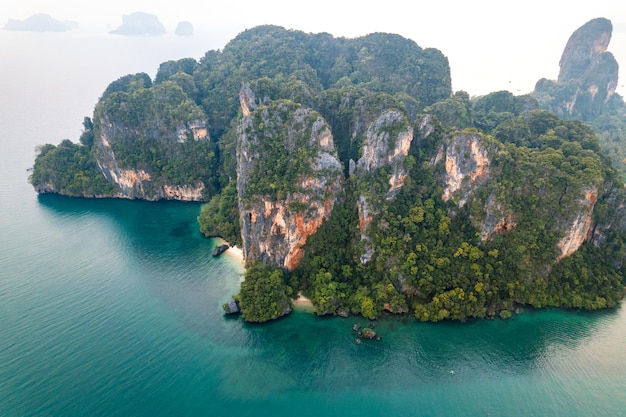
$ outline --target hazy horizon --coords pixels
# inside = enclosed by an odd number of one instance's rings
[[[10,0],[0,11],[0,25],[4,26],[9,19],[23,20],[37,13],[45,13],[59,20],[70,20],[78,23],[81,31],[105,33],[121,25],[123,16],[138,11],[154,14],[161,20],[169,34],[173,33],[178,21],[191,21],[198,36],[209,37],[218,50],[242,31],[261,24],[273,24],[310,33],[328,32],[336,37],[356,37],[375,32],[395,33],[415,41],[421,48],[437,48],[449,59],[454,91],[464,90],[473,95],[480,95],[503,89],[519,94],[530,92],[539,78],[556,79],[559,69],[558,62],[568,39],[575,30],[591,19],[601,17],[611,20],[614,26],[613,37],[608,50],[614,54],[618,62],[626,66],[626,5],[612,0],[600,0],[572,8],[569,3],[561,0],[549,3],[532,0],[521,3],[518,7],[493,0],[422,2],[404,3],[397,0],[383,2],[334,2],[320,0],[307,6],[304,12],[302,7],[275,0],[260,2],[244,0],[227,4],[208,5],[189,0],[180,0],[174,3],[150,0],[110,0],[101,5],[73,0]],[[619,80],[618,92],[625,96],[624,80]]]

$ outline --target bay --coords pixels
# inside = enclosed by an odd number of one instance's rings
[[[36,194],[26,180],[38,144],[78,138],[83,117],[89,115],[108,83],[126,74],[142,71],[154,76],[160,62],[185,57],[200,58],[206,50],[220,48],[207,38],[128,38],[85,33],[37,34],[0,31],[0,247],[0,416],[275,416],[615,416],[626,415],[626,314],[624,308],[595,312],[526,309],[510,320],[425,324],[406,317],[383,318],[374,324],[384,340],[356,345],[351,325],[364,319],[318,318],[305,311],[265,325],[250,325],[222,315],[221,304],[237,291],[243,270],[237,258],[228,253],[218,259],[210,256],[217,242],[201,238],[195,221],[199,204],[76,199]]]

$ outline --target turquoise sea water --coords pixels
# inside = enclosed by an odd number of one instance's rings
[[[197,204],[72,199],[49,195],[38,197],[26,181],[37,144],[78,137],[83,116],[88,115],[107,83],[129,72],[146,71],[153,76],[160,61],[187,56],[199,58],[205,50],[220,47],[185,38],[122,38],[103,36],[18,34],[0,31],[3,58],[0,68],[0,416],[441,416],[626,416],[626,312],[624,308],[598,312],[525,310],[510,320],[425,324],[403,317],[385,318],[374,323],[384,340],[356,345],[351,325],[363,319],[319,318],[302,311],[267,325],[247,325],[240,320],[224,317],[220,305],[236,292],[243,270],[234,256],[210,257],[216,242],[201,238],[196,226]]]

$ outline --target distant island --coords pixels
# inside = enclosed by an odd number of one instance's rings
[[[78,28],[78,23],[71,21],[60,21],[47,14],[40,13],[31,16],[26,19],[22,20],[9,19],[3,29],[14,31],[48,32],[63,32]]]
[[[612,30],[611,22],[601,18],[590,21],[573,34],[562,53],[558,80],[539,79],[534,93],[518,96],[503,90],[473,98],[465,91],[452,91],[448,59],[438,49],[422,47],[396,34],[375,33],[352,39],[307,33],[270,25],[254,27],[239,34],[221,50],[208,52],[199,61],[189,58],[161,63],[153,80],[147,73],[129,74],[112,82],[101,95],[91,118],[86,116],[78,145],[68,140],[42,146],[29,179],[37,192],[89,197],[206,202],[198,216],[201,232],[241,248],[247,270],[238,295],[224,307],[228,313],[240,312],[245,321],[262,322],[291,313],[294,298],[304,294],[318,315],[359,315],[371,320],[386,314],[410,314],[422,321],[509,318],[523,306],[598,309],[615,307],[623,299],[626,280],[626,203],[625,176],[626,105],[617,92],[617,63],[607,49]]]
[[[178,23],[176,28],[175,30],[175,34],[181,36],[192,36],[194,33],[194,29],[192,24],[188,21],[183,21]]]
[[[122,25],[109,33],[114,34],[137,36],[145,35],[150,36],[157,36],[165,33],[165,28],[156,15],[142,12],[135,12],[128,15],[124,15]]]

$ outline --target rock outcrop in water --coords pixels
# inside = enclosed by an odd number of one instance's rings
[[[194,28],[191,22],[187,21],[183,21],[178,23],[175,30],[175,34],[181,36],[192,36],[194,33]]]
[[[12,31],[48,32],[66,32],[78,28],[78,24],[76,22],[68,21],[60,21],[47,14],[39,13],[22,20],[9,19],[5,25],[4,29]]]
[[[153,36],[165,34],[165,28],[156,15],[143,12],[134,12],[128,15],[124,15],[122,19],[123,21],[122,25],[109,33],[116,34],[138,36]]]

